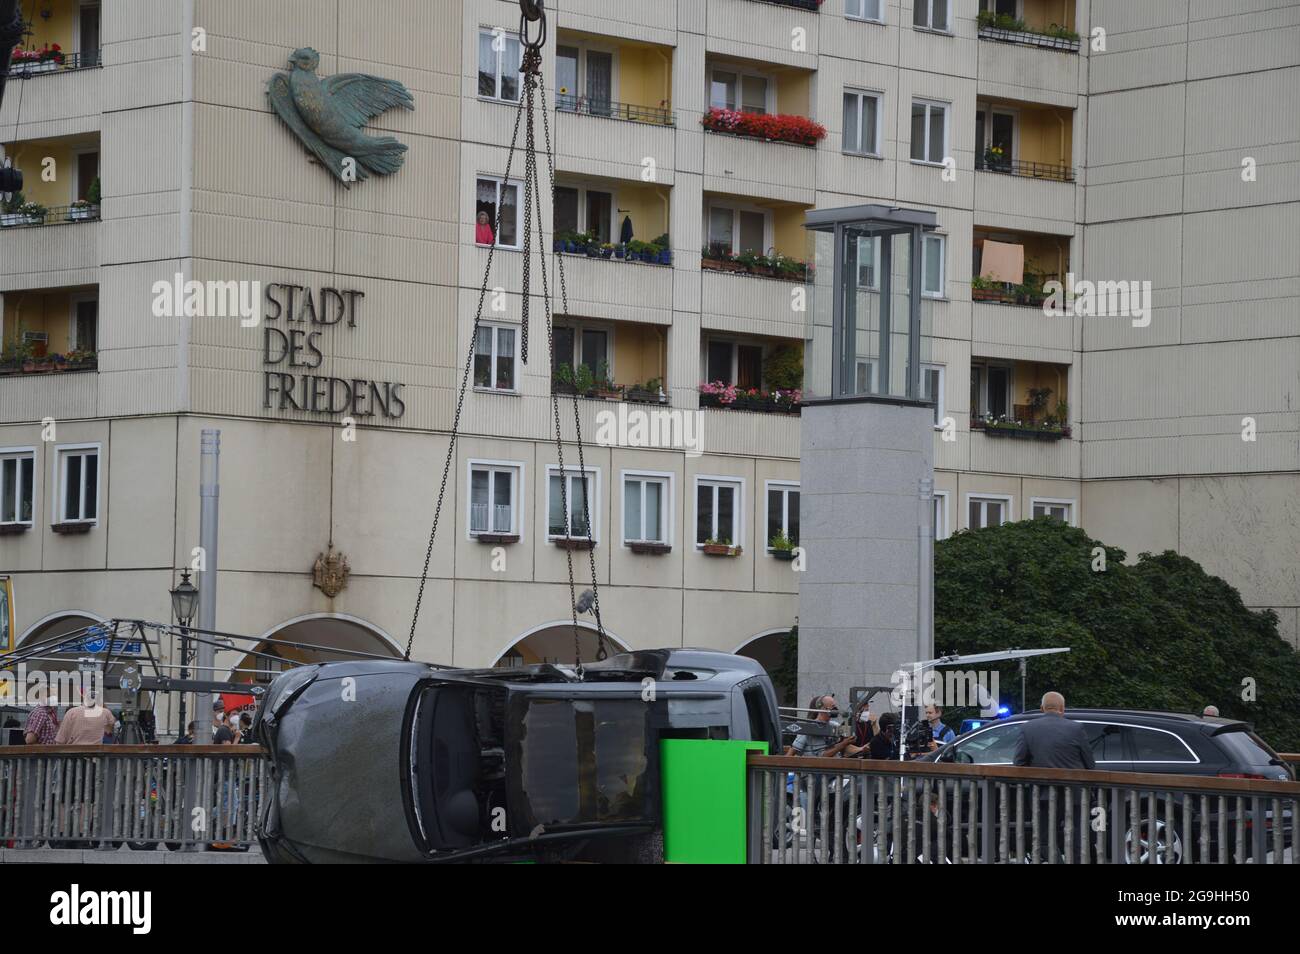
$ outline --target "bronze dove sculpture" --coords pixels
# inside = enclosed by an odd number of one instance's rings
[[[313,48],[299,48],[289,58],[290,72],[276,74],[268,83],[267,94],[273,109],[314,156],[347,188],[353,180],[367,179],[370,174],[388,175],[401,168],[407,146],[392,137],[371,137],[361,130],[370,119],[395,106],[414,110],[413,97],[401,82],[360,73],[338,74],[321,79],[316,72],[321,57]]]

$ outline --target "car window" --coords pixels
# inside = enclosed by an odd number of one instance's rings
[[[963,763],[984,764],[1009,764],[1013,762],[1017,745],[1021,736],[1022,727],[1020,723],[1011,723],[979,732],[954,744],[954,761]]]
[[[1093,756],[1097,762],[1114,762],[1127,760],[1123,745],[1124,734],[1123,727],[1105,723],[1081,722],[1087,733]]]
[[[1195,758],[1183,741],[1173,734],[1141,727],[1130,727],[1134,748],[1134,761],[1139,762],[1194,762]]]
[[[1260,766],[1272,764],[1277,757],[1273,749],[1257,735],[1244,727],[1219,734],[1216,738],[1229,752],[1239,765]]]

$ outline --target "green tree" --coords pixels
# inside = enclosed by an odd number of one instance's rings
[[[1249,721],[1279,751],[1300,749],[1300,656],[1278,633],[1275,613],[1248,610],[1236,589],[1178,553],[1141,554],[1135,565],[1124,564],[1125,552],[1090,538],[1084,531],[1042,518],[954,535],[936,546],[935,653],[975,653],[1017,648],[1070,647],[1070,653],[1031,660],[1025,698],[1031,709],[1049,688],[1064,692],[1070,707],[1117,707],[1199,712],[1207,704],[1217,705],[1222,715]],[[1013,665],[999,668],[1002,700],[1019,710],[1019,670]],[[1105,550],[1105,570],[1095,570],[1097,547]],[[1254,681],[1254,700],[1243,699],[1245,680]]]

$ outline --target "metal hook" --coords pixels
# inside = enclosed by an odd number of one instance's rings
[[[543,0],[519,0],[521,12],[520,30],[519,31],[522,44],[528,49],[539,54],[541,47],[545,44],[547,33],[547,21],[544,9]],[[539,22],[538,34],[535,39],[530,40],[528,34],[528,22]]]

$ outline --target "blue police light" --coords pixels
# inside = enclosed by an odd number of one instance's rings
[[[1009,706],[1000,706],[997,713],[999,719],[1006,719],[1011,713]]]

